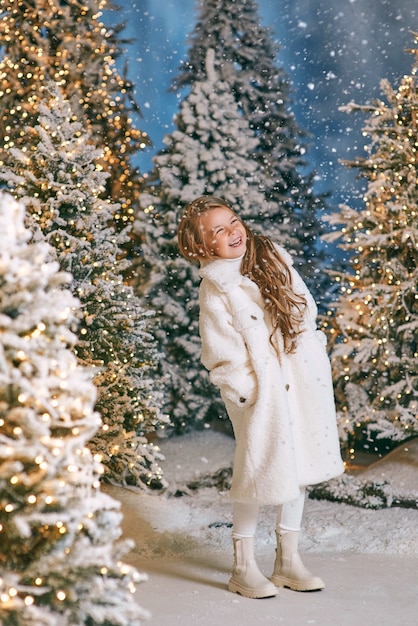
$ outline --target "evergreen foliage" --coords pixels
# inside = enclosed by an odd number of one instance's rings
[[[120,541],[120,504],[100,491],[100,479],[103,469],[85,445],[100,425],[100,417],[93,409],[96,391],[92,381],[92,372],[78,363],[73,352],[76,336],[71,329],[75,326],[74,312],[81,306],[66,287],[72,276],[58,271],[58,264],[50,260],[51,255],[47,242],[29,243],[30,233],[24,226],[24,208],[4,193],[0,196],[0,330],[2,338],[0,350],[0,622],[4,626],[138,626],[146,614],[133,600],[134,584],[144,578],[119,560],[131,545]]]
[[[168,147],[154,158],[159,176],[154,196],[143,194],[141,198],[147,212],[151,217],[144,246],[145,255],[154,260],[149,287],[146,292],[146,300],[153,309],[159,312],[159,327],[155,333],[165,357],[160,363],[161,373],[165,376],[166,408],[177,432],[209,424],[212,420],[224,415],[224,409],[215,388],[211,386],[200,362],[200,342],[198,336],[198,270],[179,255],[177,243],[177,226],[181,212],[186,203],[203,194],[220,195],[236,207],[240,215],[252,222],[255,207],[263,207],[263,196],[259,189],[256,163],[248,158],[248,151],[258,144],[244,118],[240,115],[227,84],[218,78],[213,68],[213,50],[207,52],[208,78],[196,83],[188,96],[182,103],[175,121],[178,130],[164,139]],[[270,225],[268,215],[259,212],[254,223]]]
[[[418,131],[417,48],[411,52],[416,57],[411,74],[403,77],[396,90],[385,79],[381,84],[385,98],[366,106],[351,104],[345,107],[348,112],[366,112],[369,116],[362,133],[370,139],[365,155],[346,165],[357,168],[368,183],[363,210],[357,211],[345,206],[330,218],[331,223],[344,225],[333,237],[342,237],[341,247],[352,252],[351,272],[336,278],[341,282],[341,292],[333,307],[335,314],[332,320],[332,361],[342,436],[352,445],[375,446],[378,450],[387,449],[418,433],[417,411],[418,381],[417,375],[418,349],[418,220],[418,169],[417,165]]]
[[[257,164],[260,187],[267,202],[270,219],[275,228],[275,239],[292,252],[314,291],[324,279],[314,273],[322,256],[316,246],[318,236],[324,231],[318,216],[324,209],[324,198],[315,194],[313,190],[313,174],[305,173],[307,151],[306,134],[297,124],[291,109],[291,88],[289,79],[282,67],[277,62],[279,50],[271,29],[261,25],[257,2],[253,0],[207,0],[200,4],[196,25],[189,38],[188,57],[183,61],[173,83],[173,89],[180,92],[205,78],[205,57],[207,49],[212,48],[215,53],[215,69],[221,79],[227,83],[241,113],[258,139],[257,147],[248,150],[247,158],[253,158]]]
[[[12,148],[8,157],[9,166],[0,169],[0,178],[6,181],[14,195],[25,202],[28,214],[27,221],[32,231],[50,243],[63,270],[73,274],[72,290],[82,303],[80,328],[76,352],[81,362],[96,368],[95,382],[99,391],[96,408],[102,415],[103,425],[90,443],[93,450],[101,453],[106,469],[106,478],[123,484],[158,487],[164,484],[158,462],[158,448],[147,442],[145,436],[161,426],[164,419],[157,406],[159,402],[158,379],[151,380],[150,375],[158,356],[151,332],[151,313],[143,310],[131,287],[124,284],[122,274],[126,261],[119,260],[121,244],[126,237],[125,232],[116,233],[111,217],[117,206],[102,198],[106,176],[99,165],[94,165],[100,152],[91,144],[91,137],[83,130],[81,122],[77,121],[69,103],[64,100],[56,86],[51,86],[50,100],[39,104],[39,123],[33,128],[26,128],[26,145],[24,149]]]
[[[105,0],[37,0],[30,2],[16,1],[2,4],[0,19],[0,46],[3,54],[0,63],[0,157],[7,165],[11,147],[24,148],[26,141],[25,126],[35,126],[40,102],[46,97],[45,88],[51,82],[59,84],[61,90],[73,104],[74,113],[79,121],[83,120],[84,127],[100,150],[100,162],[109,175],[106,181],[106,189],[103,196],[120,203],[113,219],[122,226],[132,219],[143,181],[130,159],[150,143],[146,134],[133,126],[132,113],[139,111],[133,96],[133,86],[126,78],[119,75],[115,63],[122,53],[121,27],[106,28],[101,18],[105,9],[115,9],[115,5]]]
[[[251,227],[282,244],[293,253],[305,276],[312,279],[310,259],[316,254],[316,239],[320,230],[318,216],[324,202],[312,192],[312,176],[302,174],[306,149],[303,143],[303,133],[297,126],[289,106],[289,83],[282,69],[276,65],[277,49],[269,29],[261,27],[256,3],[252,0],[208,0],[200,5],[200,14],[191,38],[188,56],[172,88],[185,93],[175,120],[176,130],[165,138],[166,148],[160,151],[154,159],[155,166],[149,178],[149,198],[143,190],[141,205],[150,222],[144,225],[142,212],[135,227],[140,234],[144,228],[146,241],[143,247],[146,263],[153,267],[148,285],[138,285],[138,292],[143,294],[149,306],[159,312],[160,326],[157,334],[164,357],[161,367],[168,380],[166,408],[177,431],[209,424],[225,413],[217,393],[208,383],[208,378],[200,363],[197,299],[199,282],[197,270],[179,258],[175,233],[182,209],[187,202],[202,194],[218,195],[228,200]]]

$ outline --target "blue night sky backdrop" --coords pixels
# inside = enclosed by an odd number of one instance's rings
[[[258,0],[261,23],[271,28],[280,48],[277,62],[285,71],[293,86],[292,107],[299,126],[309,133],[308,166],[317,173],[317,191],[330,192],[329,204],[335,208],[341,201],[357,207],[361,201],[362,184],[356,179],[356,174],[338,162],[342,159],[350,159],[362,152],[363,139],[360,132],[366,118],[341,112],[337,108],[351,101],[362,104],[381,96],[380,81],[385,77],[396,87],[403,74],[410,74],[414,58],[404,50],[413,46],[413,32],[418,32],[418,0],[297,0]],[[133,40],[126,48],[124,60],[128,60],[130,77],[135,86],[135,96],[144,116],[135,124],[148,134],[154,146],[138,155],[136,163],[143,174],[152,168],[152,156],[163,147],[163,137],[174,129],[172,120],[178,109],[178,96],[167,91],[187,50],[187,36],[194,28],[199,0],[116,0],[121,12],[106,14],[106,24],[127,22],[122,36]]]

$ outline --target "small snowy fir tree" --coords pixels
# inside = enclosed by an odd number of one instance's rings
[[[95,389],[90,370],[79,365],[72,349],[77,338],[71,329],[74,324],[74,312],[80,305],[65,285],[71,277],[58,271],[58,264],[51,261],[47,242],[29,243],[30,233],[24,226],[24,208],[5,193],[0,194],[0,330],[2,338],[0,353],[0,623],[5,626],[138,626],[147,615],[134,601],[134,585],[145,577],[119,560],[129,548],[129,543],[120,541],[120,504],[101,492],[99,487],[102,468],[85,445],[100,425],[100,417],[94,410]]]
[[[125,234],[115,232],[111,218],[116,206],[100,197],[104,189],[106,174],[95,164],[98,153],[87,134],[56,86],[51,86],[50,100],[39,105],[39,123],[34,129],[26,128],[26,149],[11,148],[7,161],[9,165],[0,169],[0,178],[6,181],[14,195],[24,201],[27,207],[27,222],[33,231],[40,232],[54,248],[61,268],[73,274],[72,289],[83,305],[76,353],[82,362],[98,369],[95,379],[99,392],[96,408],[102,415],[103,425],[90,443],[93,450],[101,453],[106,469],[106,478],[126,485],[160,487],[164,484],[158,462],[158,448],[147,442],[146,435],[163,425],[164,419],[158,408],[159,397],[157,376],[152,380],[149,375],[158,357],[151,329],[150,313],[144,311],[130,286],[125,285],[121,274],[126,262],[118,260]]]
[[[194,198],[206,194],[221,196],[231,203],[243,218],[257,228],[264,227],[268,230],[270,223],[263,195],[259,188],[256,163],[247,156],[259,143],[240,114],[227,84],[219,79],[213,68],[214,54],[210,48],[207,53],[207,75],[205,79],[195,83],[191,92],[181,105],[180,112],[175,118],[176,130],[165,138],[167,148],[155,157],[157,181],[155,197],[143,194],[142,201],[147,203],[145,209],[152,218],[149,225],[147,241],[144,250],[153,267],[150,284],[145,294],[149,306],[159,312],[160,327],[156,333],[166,357],[159,363],[166,378],[167,402],[166,408],[177,431],[206,424],[224,413],[218,396],[200,362],[200,345],[198,335],[198,270],[179,255],[177,244],[177,226],[184,206]],[[261,209],[254,220],[254,207]]]
[[[275,238],[292,252],[314,291],[324,274],[317,271],[321,256],[316,246],[318,237],[323,231],[319,217],[324,208],[324,199],[313,192],[313,174],[306,174],[307,145],[305,133],[299,128],[291,111],[291,99],[290,82],[283,69],[277,62],[279,50],[270,28],[261,25],[257,2],[253,0],[206,0],[200,4],[197,23],[189,39],[190,44],[187,57],[181,64],[179,74],[174,80],[173,89],[180,91],[204,79],[206,49],[213,48],[215,55],[215,69],[221,79],[227,83],[241,113],[258,139],[258,144],[252,152],[248,151],[248,158],[253,158],[257,164],[262,189],[269,206],[270,220],[276,225]]]
[[[100,163],[109,174],[104,195],[119,203],[119,207],[114,216],[115,222],[124,225],[128,221],[133,221],[134,210],[143,180],[132,163],[132,157],[151,143],[146,134],[134,126],[133,121],[138,108],[133,97],[133,85],[117,71],[116,62],[122,54],[121,26],[107,28],[103,21],[103,11],[112,10],[114,25],[115,17],[115,5],[107,0],[65,0],[35,0],[29,3],[17,1],[1,4],[0,23],[0,46],[2,51],[0,65],[0,158],[8,163],[9,147],[23,148],[26,144],[25,126],[36,125],[39,105],[45,97],[45,87],[50,82],[57,82],[68,100],[72,100],[75,113],[100,150]]]
[[[345,110],[366,112],[370,115],[362,133],[370,139],[366,156],[347,165],[358,168],[368,182],[364,208],[358,212],[344,205],[339,213],[331,216],[330,221],[344,227],[334,235],[343,239],[342,247],[352,252],[352,274],[337,277],[342,286],[340,296],[334,306],[332,360],[342,435],[349,443],[386,450],[401,441],[418,433],[417,409],[418,381],[417,374],[418,352],[418,170],[417,166],[418,114],[417,63],[410,75],[404,76],[396,91],[386,80],[381,83],[386,101],[378,101],[368,106],[348,105]],[[418,62],[418,50],[412,52]]]

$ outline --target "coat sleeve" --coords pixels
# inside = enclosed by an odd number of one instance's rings
[[[251,365],[247,349],[242,336],[234,327],[231,314],[228,312],[226,304],[221,295],[216,293],[212,285],[208,288],[202,283],[200,290],[200,313],[199,326],[202,345],[201,361],[209,372],[210,381],[219,388],[223,399],[243,408],[250,406],[256,402],[257,386],[256,377]]]

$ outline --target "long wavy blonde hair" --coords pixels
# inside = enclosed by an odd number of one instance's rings
[[[268,237],[253,233],[244,222],[240,220],[246,230],[247,238],[247,248],[241,266],[241,273],[256,283],[260,290],[264,303],[265,309],[270,315],[272,325],[271,342],[277,329],[282,335],[286,352],[290,353],[295,351],[297,343],[297,337],[303,330],[303,320],[307,302],[304,296],[295,292],[293,288],[291,271],[272,242]],[[187,260],[199,262],[211,256],[210,250],[206,246],[200,217],[214,208],[226,208],[235,214],[231,206],[224,200],[215,196],[202,196],[189,203],[185,208],[178,227],[178,243],[180,252]]]

